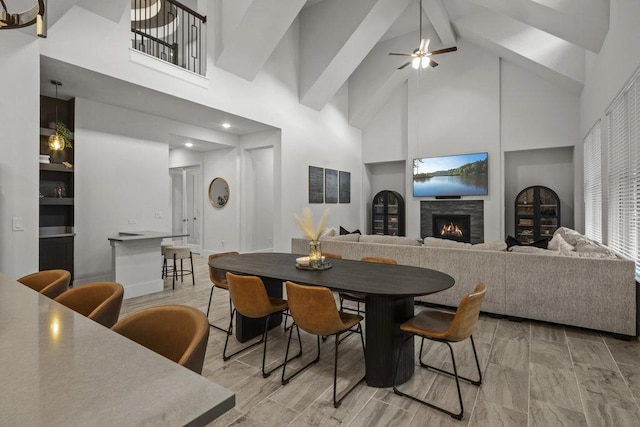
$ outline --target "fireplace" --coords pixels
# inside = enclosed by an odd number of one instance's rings
[[[421,237],[440,237],[440,229],[434,234],[434,216],[444,216],[449,217],[459,215],[469,216],[470,220],[468,238],[470,239],[470,243],[475,244],[484,242],[484,200],[422,200],[420,203],[420,229]],[[462,230],[463,234],[466,231]]]
[[[471,229],[470,224],[471,222],[470,215],[437,214],[433,214],[433,225],[432,236],[461,242],[470,243],[471,241]]]

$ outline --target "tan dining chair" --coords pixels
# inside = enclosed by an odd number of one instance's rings
[[[185,274],[191,275],[193,286],[195,286],[195,279],[192,253],[190,247],[186,246],[168,246],[164,248],[165,258],[173,261],[172,267],[168,265],[165,271],[172,271],[172,289],[175,289],[175,283],[180,273],[181,282],[183,282]],[[183,264],[184,260],[189,260],[190,264],[190,269],[185,269]],[[180,262],[180,266],[178,269],[178,260]]]
[[[209,267],[209,275],[212,286],[206,314],[207,318],[209,317],[214,289],[217,288],[221,289],[227,292],[229,291],[226,275],[226,271],[212,267],[210,264],[212,260],[223,256],[234,255],[238,255],[239,253],[235,251],[229,251],[231,252],[226,252],[209,255],[208,259]],[[210,326],[226,333],[232,333],[228,330],[223,328],[213,324],[214,323],[209,322]],[[233,307],[231,298],[229,294],[229,301],[230,319],[233,319]]]
[[[136,312],[117,322],[111,329],[116,332],[165,357],[201,375],[203,366],[209,334],[209,325],[204,313],[193,307],[182,305],[167,305],[147,308]]]
[[[72,288],[59,295],[55,300],[59,303],[106,327],[111,328],[118,320],[123,299],[124,289],[121,284],[114,282],[95,282]]]
[[[21,277],[17,281],[52,299],[66,291],[69,287],[71,276],[69,271],[60,269],[56,269],[52,270],[44,270]]]
[[[287,281],[286,286],[290,312],[294,322],[289,332],[289,336],[282,375],[282,384],[286,385],[291,379],[320,360],[320,338],[335,335],[336,339],[335,343],[333,397],[334,407],[339,407],[343,399],[363,380],[364,376],[348,388],[338,400],[337,397],[337,376],[340,335],[345,332],[350,331],[359,333],[364,354],[366,350],[360,322],[364,317],[354,314],[338,311],[333,294],[329,288],[317,286],[306,286]],[[297,331],[300,340],[300,328],[306,332],[317,336],[317,355],[312,361],[290,375],[286,378],[286,365],[294,326]]]
[[[343,292],[345,291],[339,293],[340,305],[340,310],[346,309],[349,310],[353,310],[350,308],[344,307],[344,300],[355,302],[357,303],[357,313],[360,314],[360,303],[365,304],[365,294],[361,293],[353,292]],[[391,264],[395,265],[397,264],[396,260],[390,258],[376,257],[363,257],[360,261],[367,262],[380,263],[387,264]]]
[[[463,418],[464,408],[460,389],[459,378],[467,381],[476,386],[480,386],[482,382],[482,376],[474,342],[472,335],[478,320],[481,307],[486,291],[486,286],[480,282],[473,292],[462,299],[455,313],[446,312],[432,309],[425,309],[401,325],[400,329],[407,333],[400,350],[396,364],[393,383],[393,390],[396,394],[407,397],[415,401],[445,413],[458,420]],[[420,367],[429,369],[455,377],[460,408],[460,412],[455,413],[397,389],[396,378],[404,344],[407,340],[412,339],[416,335],[421,337],[420,356]],[[453,349],[450,343],[462,341],[470,338],[479,378],[478,380],[469,379],[458,375]],[[445,343],[450,351],[453,368],[453,373],[424,363],[422,359],[425,339]]]
[[[280,298],[273,297],[268,295],[262,279],[256,276],[242,276],[227,272],[226,274],[229,291],[232,301],[234,307],[223,351],[223,360],[227,360],[234,356],[247,350],[263,342],[263,349],[262,372],[264,378],[268,377],[271,373],[285,364],[288,359],[267,371],[265,369],[269,323],[271,316],[285,312],[288,308],[288,301]],[[233,315],[238,313],[249,318],[257,319],[264,318],[264,331],[260,340],[242,348],[229,355],[226,354],[229,338],[230,339],[233,320]],[[298,331],[298,336],[300,348],[299,353],[291,358],[291,360],[300,356],[302,352],[300,337]]]

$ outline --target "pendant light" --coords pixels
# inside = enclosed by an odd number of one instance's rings
[[[2,9],[0,11],[0,30],[11,29],[16,29],[26,27],[35,24],[36,26],[36,33],[39,37],[46,38],[47,27],[45,11],[46,7],[46,0],[36,0],[34,6],[27,10],[20,12],[10,12],[4,0],[0,0],[0,5]]]
[[[63,149],[65,145],[64,138],[58,134],[57,130],[58,120],[58,87],[63,84],[59,81],[55,80],[51,80],[51,82],[55,87],[55,122],[56,130],[54,134],[50,136],[48,142],[50,150],[55,151],[59,151]]]

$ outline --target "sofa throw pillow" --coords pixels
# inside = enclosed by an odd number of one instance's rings
[[[554,232],[554,236],[560,234],[563,239],[572,246],[576,246],[578,238],[584,238],[584,236],[575,230],[571,229],[567,227],[560,227]]]
[[[574,247],[565,240],[564,239],[561,234],[555,234],[551,240],[548,245],[548,249],[559,252],[563,253],[570,252],[574,251]]]
[[[355,231],[350,232],[346,229],[344,227],[340,226],[339,229],[339,233],[340,235],[357,234],[361,234],[360,230],[359,229],[353,230]]]

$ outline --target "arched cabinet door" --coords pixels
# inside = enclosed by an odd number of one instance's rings
[[[560,220],[560,200],[557,194],[552,190],[543,186],[532,186],[524,189],[517,195],[515,202],[515,237],[523,243],[529,243],[544,238],[551,238],[556,229],[561,225]]]
[[[405,208],[404,201],[401,195],[395,191],[385,190],[375,194],[372,203],[372,229],[371,234],[380,235],[384,235],[405,236]]]

